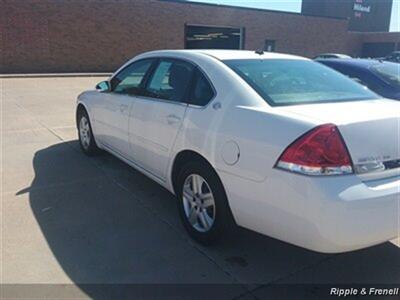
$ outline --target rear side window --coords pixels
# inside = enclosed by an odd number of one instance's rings
[[[146,88],[146,96],[178,102],[184,102],[187,95],[187,91],[193,74],[193,67],[191,64],[177,60],[171,60],[161,60],[154,72]]]
[[[371,68],[372,72],[380,77],[380,78],[389,83],[397,88],[400,88],[400,64],[387,62],[383,62],[385,63],[381,63],[371,66]]]
[[[135,62],[125,68],[121,71],[112,79],[111,83],[113,92],[117,93],[126,94],[130,94],[135,95],[140,93],[140,89],[142,85],[145,76],[154,60],[148,59],[147,60],[143,60]]]
[[[189,98],[189,102],[194,105],[203,106],[209,103],[209,102],[214,96],[214,91],[212,87],[207,79],[202,72],[197,69],[196,69],[194,77],[194,81],[192,87]]]
[[[374,82],[375,78],[374,77],[372,81],[371,79],[367,77],[370,76],[369,72],[368,72],[364,70],[357,71],[353,69],[335,65],[327,64],[326,65],[334,69],[347,76],[351,79],[358,83],[363,85],[371,89],[372,90],[376,89],[379,87],[378,83]]]

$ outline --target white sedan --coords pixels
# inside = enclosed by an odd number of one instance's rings
[[[211,243],[224,234],[229,227],[235,224],[287,242],[320,252],[343,252],[378,244],[394,238],[399,234],[400,181],[400,102],[383,99],[361,85],[331,69],[305,58],[290,55],[244,51],[216,50],[172,50],[144,53],[130,60],[106,81],[99,83],[95,90],[85,92],[78,96],[76,117],[81,148],[89,156],[101,149],[111,153],[160,184],[176,195],[181,219],[190,236],[201,243]]]

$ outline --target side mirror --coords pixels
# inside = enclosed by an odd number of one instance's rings
[[[111,89],[109,81],[103,81],[99,83],[96,86],[96,90],[100,92],[109,92]]]

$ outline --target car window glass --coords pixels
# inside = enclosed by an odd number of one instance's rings
[[[148,84],[146,91],[147,96],[162,99],[179,102],[183,102],[189,84],[191,79],[193,67],[189,64],[181,61],[175,60],[162,60],[157,67],[154,72]]]
[[[195,75],[193,87],[190,93],[190,97],[189,98],[191,104],[202,106],[206,105],[213,97],[214,96],[214,92],[209,82],[203,74],[198,70],[196,70]]]
[[[235,60],[225,61],[225,63],[241,76],[251,86],[268,102],[272,105],[287,105],[311,103],[317,103],[360,100],[376,99],[377,95],[345,76],[319,63],[307,60],[287,59],[271,59],[257,60]]]
[[[384,63],[380,63],[376,64],[371,67],[372,72],[381,78],[385,81],[398,88],[400,88],[400,64],[394,63],[386,62]]]
[[[133,94],[131,95],[139,94],[142,83],[146,73],[149,69],[153,61],[151,60],[143,60],[141,61],[135,62],[121,71],[121,72],[114,77],[112,81],[113,92],[117,93],[126,94]]]
[[[379,85],[376,81],[365,74],[350,74],[349,77],[356,82],[364,86],[369,88],[370,90],[375,91],[378,89],[379,89]]]
[[[364,76],[358,72],[354,72],[353,70],[347,68],[336,66],[330,66],[334,69],[347,76],[354,81],[367,87],[371,88],[371,85],[370,80],[369,80]]]
[[[356,82],[361,84],[365,86],[368,86],[368,84],[358,76],[349,76],[349,78],[350,78]]]

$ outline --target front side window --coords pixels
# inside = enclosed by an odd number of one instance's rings
[[[189,100],[191,104],[195,105],[202,106],[206,105],[214,96],[214,91],[209,82],[206,78],[202,73],[201,71],[197,70],[195,72],[194,79],[191,91],[190,92]]]
[[[250,60],[230,60],[224,62],[230,67],[263,97],[272,106],[314,103],[336,102],[362,100],[373,99],[377,99],[378,96],[366,88],[350,79],[346,76],[330,68],[313,61],[296,59],[254,59]]]
[[[192,64],[177,60],[169,60],[161,60],[154,72],[147,85],[146,92],[146,96],[178,102],[183,102],[191,80],[193,68]]]
[[[146,59],[148,60],[143,60],[135,62],[125,68],[112,79],[111,83],[112,91],[116,93],[125,94],[136,95],[140,93],[141,86],[143,82],[145,76],[153,62],[154,61],[150,59]]]
[[[400,88],[400,64],[394,63],[384,62],[386,63],[381,63],[371,66],[371,71],[385,81],[398,88]]]

